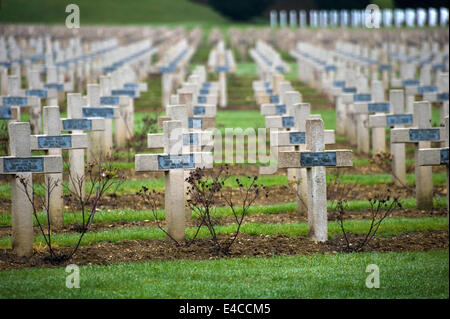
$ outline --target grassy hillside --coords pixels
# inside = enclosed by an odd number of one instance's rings
[[[80,19],[81,25],[86,24],[163,24],[191,23],[208,24],[212,23],[216,24],[227,23],[226,19],[209,7],[192,2],[188,0],[169,0],[165,1],[157,0],[128,0],[124,1],[120,0],[79,0],[75,1],[71,0],[0,0],[0,23],[19,23],[23,22],[32,23],[42,23],[63,24],[68,14],[64,11],[67,4],[74,3],[78,4],[80,9]]]

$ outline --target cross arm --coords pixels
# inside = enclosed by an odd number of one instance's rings
[[[108,118],[119,118],[120,116],[120,111],[118,107],[112,106],[101,106],[99,107],[83,107],[82,110],[83,117]]]
[[[217,108],[216,105],[212,104],[210,105],[205,104],[201,105],[194,105],[192,111],[192,115],[197,116],[211,117],[215,117],[217,112]]]
[[[431,141],[440,142],[444,141],[446,135],[446,130],[443,126],[438,128],[428,128],[424,129],[412,128],[396,128],[391,130],[391,143],[417,143],[421,141]]]
[[[329,150],[322,152],[296,151],[292,152],[278,152],[278,166],[281,168],[305,168],[318,166],[331,167],[349,167],[353,166],[353,155],[351,150]]]
[[[89,147],[88,138],[87,134],[81,133],[77,133],[73,134],[69,134],[56,136],[40,135],[30,135],[30,146],[31,150],[35,150],[58,149],[85,149]]]
[[[264,115],[269,115],[267,116],[275,115],[286,114],[286,105],[284,104],[277,105],[272,103],[269,103],[265,104],[261,104],[261,114]]]
[[[90,131],[104,131],[105,129],[105,120],[102,118],[83,118],[81,119],[61,119],[61,130],[64,131],[73,131],[77,130]]]
[[[139,154],[135,155],[135,171],[166,171],[174,169],[181,169],[212,168],[213,162],[212,152],[194,152],[193,153],[189,153],[173,155],[165,154]]]
[[[390,111],[390,103],[386,102],[355,102],[354,105],[354,113],[359,114],[367,114],[371,113],[384,112],[386,113]]]
[[[126,95],[113,95],[111,96],[104,96],[100,97],[100,105],[117,106],[127,106],[129,105],[130,97]]]
[[[27,172],[38,173],[62,173],[62,156],[48,155],[49,156],[23,157],[16,157],[12,156],[0,157],[0,174],[15,174]]]
[[[301,131],[280,131],[276,132],[271,132],[270,136],[271,146],[290,146],[295,145],[306,144],[306,133]],[[335,130],[324,130],[324,144],[335,144]]]
[[[368,125],[366,126],[371,127],[381,127],[401,125],[413,125],[413,114],[411,113],[407,113],[405,114],[379,114],[369,115]]]
[[[423,166],[432,166],[445,165],[449,165],[449,148],[426,148],[424,149],[419,149],[418,154],[418,165]]]

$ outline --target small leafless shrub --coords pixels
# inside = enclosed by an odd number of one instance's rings
[[[333,210],[337,212],[338,219],[341,230],[343,234],[346,246],[344,250],[351,252],[360,252],[373,238],[376,234],[383,221],[393,213],[398,208],[403,208],[400,201],[397,197],[392,198],[389,194],[391,190],[387,190],[386,195],[376,196],[368,200],[369,204],[370,225],[366,233],[362,239],[356,239],[352,241],[349,237],[348,232],[346,231],[344,222],[346,210],[348,209],[348,202],[345,200],[339,200],[335,202],[335,206],[333,206]]]
[[[186,180],[189,184],[187,194],[189,198],[187,204],[197,217],[198,221],[197,230],[194,239],[197,235],[202,226],[207,228],[211,236],[214,250],[217,255],[222,254],[229,255],[231,246],[233,245],[241,230],[242,225],[246,216],[248,216],[250,207],[254,204],[258,197],[263,194],[267,197],[268,193],[265,187],[257,182],[258,176],[249,177],[245,177],[246,181],[241,178],[236,178],[238,196],[233,197],[233,193],[224,190],[225,182],[231,178],[228,165],[223,165],[214,173],[209,175],[207,170],[198,168],[192,172]],[[236,228],[230,238],[226,239],[219,239],[216,227],[218,223],[216,216],[218,205],[229,207],[232,213]]]

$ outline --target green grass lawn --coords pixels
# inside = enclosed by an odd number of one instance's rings
[[[45,23],[64,24],[65,20],[68,15],[65,11],[66,6],[71,3],[76,3],[80,9],[80,24],[121,24],[130,24],[134,25],[145,24],[206,24],[204,25],[225,24],[229,21],[209,7],[192,1],[184,0],[156,1],[158,0],[129,0],[125,1],[115,0],[98,0],[94,1],[84,0],[80,0],[73,2],[66,0],[41,0],[37,1],[21,0],[2,0],[0,15],[0,21],[4,23],[18,22],[37,23]]]
[[[14,270],[0,272],[0,298],[449,298],[449,251],[430,251],[426,252],[374,253],[297,256],[290,257],[280,256],[268,258],[242,258],[201,261],[193,261],[187,260],[126,263],[106,266],[100,265],[80,266],[80,289],[69,289],[65,287],[67,273],[64,268]],[[368,289],[365,284],[368,274],[365,268],[370,264],[376,264],[380,271],[380,288]]]
[[[144,186],[152,190],[160,191],[164,191],[164,178],[155,178],[153,179],[131,180],[126,180],[117,188],[111,188],[105,193],[110,194],[115,193],[119,195],[130,194],[134,194],[140,190]],[[342,185],[375,185],[388,184],[393,182],[391,174],[374,174],[370,175],[354,174],[343,174],[340,178],[339,184]],[[258,177],[258,183],[267,187],[273,187],[287,185],[288,181],[286,176],[275,176],[269,175]],[[11,196],[11,187],[9,183],[0,183],[0,198],[9,199]],[[433,185],[445,185],[446,181],[446,173],[433,173]],[[236,176],[231,176],[225,183],[225,188],[237,188]],[[407,174],[407,185],[415,185],[415,174]],[[251,181],[243,175],[239,177],[244,186],[249,184]],[[36,187],[36,194],[42,196],[45,191],[43,187]],[[329,184],[332,181],[335,175],[329,172],[326,177]],[[69,195],[68,182],[64,182],[64,194]],[[91,183],[87,181],[85,189],[89,190]]]
[[[391,218],[384,221],[377,232],[377,236],[387,236],[398,235],[415,231],[438,230],[444,230],[448,229],[448,219],[444,217],[434,217],[432,218]],[[125,228],[96,232],[88,232],[81,241],[81,245],[88,245],[95,242],[118,242],[126,240],[165,239],[165,234],[156,227],[134,227],[132,228]],[[271,224],[251,223],[243,223],[241,230],[242,233],[250,235],[267,235],[308,236],[308,223]],[[66,234],[54,234],[52,237],[52,244],[60,247],[67,246],[75,246],[79,239],[79,234],[74,233]],[[348,233],[361,234],[366,234],[370,224],[370,220],[346,220],[345,227]],[[236,225],[220,225],[215,227],[217,234],[230,234],[234,233],[236,229]],[[338,222],[328,222],[328,233],[329,237],[342,234],[340,226]],[[11,248],[11,238],[7,237],[5,238],[0,238],[0,248]],[[186,228],[186,238],[192,238],[196,231],[196,228]],[[208,229],[204,227],[200,231],[198,237],[202,238],[210,236]],[[34,242],[45,246],[45,241],[41,234],[34,238]]]
[[[95,216],[94,223],[115,222],[126,222],[137,221],[154,220],[154,216],[151,210],[142,210],[122,209],[120,210],[98,210]],[[261,214],[274,214],[297,211],[297,202],[289,202],[270,205],[255,205],[249,207],[248,215]],[[352,212],[368,210],[370,207],[368,200],[352,200],[347,202],[346,210]],[[64,216],[64,220],[65,224],[81,223],[82,219],[82,215],[79,211],[75,212],[71,212],[65,211]],[[233,216],[231,209],[227,207],[218,207],[214,215],[216,217],[229,217]],[[403,209],[412,209],[416,208],[416,198],[401,199]],[[0,214],[0,226],[11,226],[11,213]],[[434,209],[446,208],[446,197],[436,197],[434,200]],[[42,212],[37,214],[40,223],[46,225],[46,215]],[[335,208],[335,202],[329,200],[327,203],[327,208],[329,211]],[[163,220],[165,217],[165,211],[161,209],[157,211],[159,219]],[[37,226],[35,219],[33,219],[35,225]],[[192,218],[196,218],[195,213]],[[239,208],[237,211],[241,211]],[[392,215],[395,217],[395,213]]]

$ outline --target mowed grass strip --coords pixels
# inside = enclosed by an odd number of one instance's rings
[[[431,218],[393,218],[385,220],[377,232],[377,236],[393,236],[417,231],[438,230],[448,230],[448,219],[444,217],[437,217]],[[95,242],[117,242],[128,240],[165,239],[164,233],[156,227],[133,227],[86,233],[81,242],[81,245],[88,245]],[[273,235],[304,236],[308,236],[308,223],[263,224],[259,223],[244,223],[241,228],[242,233],[249,235]],[[75,246],[79,239],[80,234],[72,233],[67,234],[54,234],[52,237],[52,242],[55,247],[71,246]],[[345,228],[348,233],[359,234],[365,234],[369,228],[370,224],[370,220],[347,220],[345,223]],[[217,225],[215,231],[219,234],[230,234],[236,231],[236,225]],[[340,223],[336,222],[328,222],[328,232],[330,238],[341,233]],[[11,238],[0,238],[0,248],[11,248]],[[200,238],[205,238],[210,236],[207,228],[202,227],[198,236]],[[186,229],[186,238],[192,238],[197,229],[194,227]],[[45,239],[41,235],[34,238],[34,244],[45,245]]]
[[[100,210],[96,212],[94,223],[115,222],[140,221],[155,220],[152,210],[140,210],[124,209],[122,210]],[[263,214],[276,214],[297,211],[297,202],[290,202],[271,205],[259,205],[249,206],[248,215]],[[370,209],[370,203],[366,200],[352,200],[347,202],[346,210],[354,212],[357,211],[362,211]],[[64,224],[82,223],[82,216],[80,212],[70,212],[66,211],[64,214]],[[224,218],[233,216],[231,209],[227,207],[218,207],[213,215],[218,218]],[[416,198],[401,199],[402,208],[407,209],[416,209]],[[433,202],[434,208],[437,209],[445,208],[447,204],[447,197],[436,197]],[[0,214],[0,226],[11,226],[11,213]],[[47,221],[45,212],[37,213],[39,221],[41,225],[46,225]],[[165,213],[164,209],[157,209],[157,215],[159,220],[165,220]],[[327,210],[330,211],[336,206],[334,201],[327,201]],[[240,212],[243,210],[237,207],[236,211]],[[192,217],[197,219],[197,215],[193,213]],[[33,222],[36,227],[37,223],[34,217]]]
[[[144,186],[152,190],[159,191],[164,191],[164,178],[156,178],[152,179],[132,180],[126,180],[116,188],[111,188],[105,193],[109,194],[116,193],[117,195],[134,194],[140,190]],[[392,174],[373,174],[369,175],[353,174],[340,175],[339,185],[364,185],[369,186],[374,185],[389,184],[393,182]],[[287,176],[281,175],[275,176],[270,175],[266,176],[259,176],[257,182],[267,187],[274,187],[288,185],[288,181]],[[236,178],[239,178],[244,186],[248,186],[251,181],[247,176],[231,176],[225,183],[225,188],[238,188]],[[0,183],[0,198],[7,199],[11,199],[11,187],[9,183]],[[433,185],[446,185],[446,173],[433,173]],[[415,174],[407,174],[407,185],[411,186],[415,185]],[[335,175],[330,173],[326,175],[327,183],[335,181]],[[36,195],[44,195],[44,187],[36,187]],[[64,194],[69,196],[68,186],[68,182],[64,182]],[[86,182],[86,190],[88,190],[92,183]]]
[[[419,252],[371,253],[298,256],[279,256],[268,258],[238,258],[196,261],[186,260],[125,263],[112,265],[89,265],[80,267],[80,289],[67,289],[65,285],[67,274],[64,267],[0,271],[0,298],[190,298],[371,298],[449,298],[449,256],[448,251]],[[368,274],[365,267],[370,264],[376,264],[380,270],[380,289],[368,289],[365,284]]]

